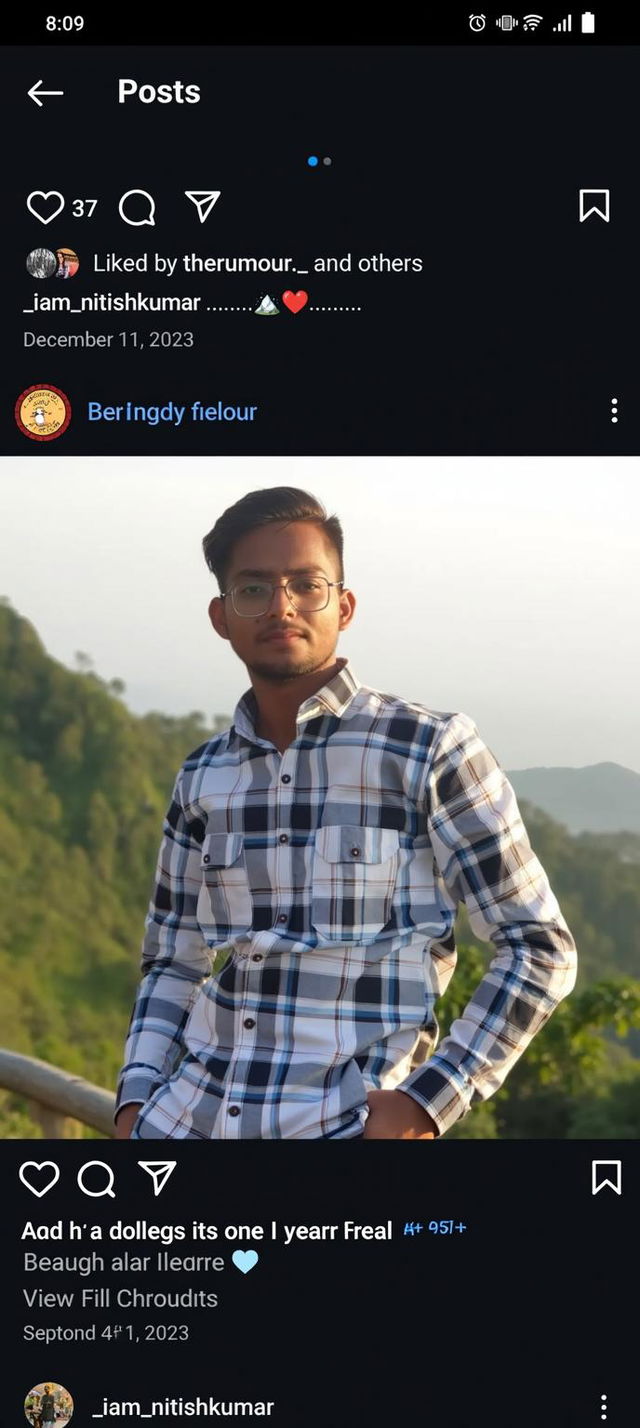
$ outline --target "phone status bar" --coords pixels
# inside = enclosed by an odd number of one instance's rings
[[[71,44],[155,47],[165,45],[223,45],[283,47],[294,52],[310,48],[365,49],[379,45],[388,46],[502,44],[528,45],[565,43],[578,44],[640,44],[640,15],[622,7],[608,5],[595,10],[523,10],[516,13],[463,9],[422,14],[419,24],[400,21],[395,31],[381,20],[378,28],[368,21],[366,42],[345,45],[336,25],[333,35],[330,17],[323,22],[323,40],[310,45],[304,31],[297,36],[295,20],[279,29],[277,19],[260,35],[258,27],[249,38],[245,26],[213,14],[156,10],[151,28],[146,17],[115,9],[65,15],[63,6],[53,14],[51,5],[20,12],[10,9],[3,23],[3,42],[28,46]]]

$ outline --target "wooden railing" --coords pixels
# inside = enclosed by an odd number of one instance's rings
[[[112,1138],[114,1134],[113,1118],[115,1101],[113,1094],[71,1073],[64,1071],[36,1058],[0,1048],[0,1087],[18,1094],[29,1102],[29,1112],[41,1127],[44,1138],[65,1139],[81,1137],[83,1125],[92,1128],[105,1137]]]

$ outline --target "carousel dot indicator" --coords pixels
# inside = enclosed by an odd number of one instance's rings
[[[308,166],[313,168],[318,167],[319,161],[318,156],[312,155],[307,158],[307,162]]]
[[[324,166],[330,166],[332,165],[332,161],[331,157],[324,157],[322,162]]]

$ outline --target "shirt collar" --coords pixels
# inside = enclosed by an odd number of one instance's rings
[[[328,713],[340,717],[344,715],[362,686],[348,660],[343,658],[338,660],[339,667],[336,673],[324,686],[299,705],[296,723],[298,727],[311,719]],[[233,720],[233,726],[236,731],[252,740],[256,739],[255,719],[257,713],[255,696],[251,688],[242,696],[235,709]]]

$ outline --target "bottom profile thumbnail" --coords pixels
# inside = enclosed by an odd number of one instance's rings
[[[74,1408],[72,1396],[63,1385],[48,1380],[34,1385],[25,1397],[24,1408],[26,1419],[31,1428],[66,1428],[73,1414]]]

